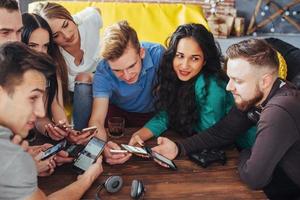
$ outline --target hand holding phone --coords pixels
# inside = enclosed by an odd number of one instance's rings
[[[50,123],[45,125],[45,134],[49,136],[52,139],[58,141],[63,139],[69,135],[68,130],[67,132],[68,127],[71,127],[71,125],[68,125],[64,123],[52,124],[54,123]]]
[[[121,144],[122,147],[129,152],[132,153],[140,155],[148,156],[148,152],[143,148],[134,146],[127,145],[125,144]]]
[[[97,127],[95,126],[91,126],[93,127],[88,127],[81,130],[81,133],[84,133],[90,131],[92,133],[96,131],[97,129]]]
[[[42,160],[44,160],[52,156],[53,155],[54,155],[65,148],[67,143],[67,142],[68,141],[64,140],[51,147],[45,151],[44,151],[42,156],[41,159]]]
[[[54,125],[56,126],[54,127],[57,127],[61,129],[65,130],[69,128],[73,129],[74,125],[70,125],[65,123],[59,123]]]
[[[105,143],[105,141],[95,137],[93,137],[88,143],[85,147],[79,154],[78,158],[75,160],[73,165],[75,170],[80,173],[82,173],[88,169],[97,159],[101,154],[104,149]]]
[[[145,147],[146,151],[150,154],[153,159],[158,161],[161,162],[166,165],[170,168],[174,170],[177,170],[177,167],[173,161],[156,152],[151,150],[151,148],[147,147]]]

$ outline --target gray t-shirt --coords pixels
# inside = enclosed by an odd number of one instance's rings
[[[37,170],[34,161],[31,156],[27,153],[18,145],[11,143],[10,138],[12,132],[8,129],[4,127],[0,126],[0,162],[1,160],[0,169],[0,200],[23,199],[29,196],[37,190]]]

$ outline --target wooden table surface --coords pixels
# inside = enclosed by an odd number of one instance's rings
[[[137,179],[142,180],[146,189],[144,199],[233,199],[267,199],[262,191],[253,191],[240,181],[239,175],[237,170],[238,154],[237,149],[226,150],[227,159],[227,163],[224,167],[220,164],[213,164],[205,169],[192,162],[186,157],[178,159],[174,161],[178,168],[177,172],[160,166],[152,160],[148,160],[134,156],[124,164],[111,166],[105,163],[103,165],[104,171],[85,194],[81,199],[94,199],[97,186],[105,181],[109,176],[116,175],[122,176],[124,182],[121,190],[114,194],[107,193],[104,189],[99,193],[102,200],[113,199],[130,199],[131,180]],[[77,175],[72,169],[71,165],[65,165],[57,168],[52,176],[39,178],[39,186],[47,195],[66,186],[76,180]],[[126,129],[125,135],[121,138],[114,140],[118,143],[123,143],[127,144],[131,135],[136,129]],[[179,135],[168,133],[165,135],[174,140],[180,139]],[[145,143],[150,146],[155,146],[155,139]]]

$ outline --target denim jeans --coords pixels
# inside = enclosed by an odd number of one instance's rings
[[[92,84],[90,83],[84,83],[76,82],[75,85],[74,89],[73,104],[73,115],[74,129],[77,130],[82,130],[82,129],[87,127],[90,117],[92,110],[93,97],[92,94]]]

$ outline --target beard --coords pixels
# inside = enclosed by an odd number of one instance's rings
[[[236,107],[240,110],[242,111],[246,111],[250,109],[252,107],[253,107],[259,102],[263,99],[263,92],[261,91],[257,88],[255,94],[255,96],[251,99],[246,101],[242,99],[243,98],[239,95],[237,96],[239,96],[241,100],[242,101],[238,102],[235,100]]]

